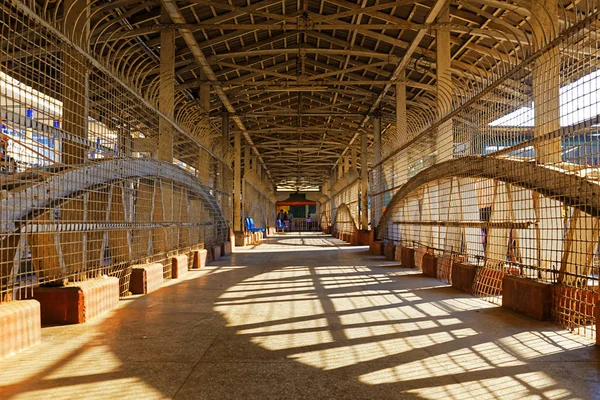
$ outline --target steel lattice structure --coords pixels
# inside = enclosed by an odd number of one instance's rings
[[[345,231],[375,228],[380,239],[414,248],[420,256],[428,249],[442,258],[441,279],[448,280],[454,259],[479,266],[474,292],[498,303],[503,275],[510,274],[555,284],[555,317],[566,327],[595,334],[593,311],[598,298],[598,205],[599,125],[598,5],[595,1],[395,0],[149,0],[7,0],[0,7],[0,115],[2,122],[2,239],[0,291],[3,300],[18,297],[38,284],[62,278],[81,279],[107,273],[123,277],[122,292],[126,293],[127,269],[132,263],[152,258],[164,261],[169,254],[226,240],[230,230],[243,231],[242,219],[251,215],[259,226],[273,227],[275,188],[321,189],[321,227]]]

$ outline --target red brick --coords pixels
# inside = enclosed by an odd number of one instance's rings
[[[423,274],[427,276],[433,277],[437,277],[437,259],[438,258],[433,255],[429,254],[425,254],[422,259],[422,266]]]
[[[172,279],[178,279],[184,276],[188,271],[188,259],[187,255],[179,254],[181,255],[173,256],[171,259],[172,270],[171,271]]]
[[[0,304],[0,359],[10,356],[37,344],[41,342],[41,322],[40,305],[38,301],[34,300],[20,300]]]
[[[221,256],[221,245],[211,246],[211,251],[212,261],[218,261],[218,260]]]
[[[375,255],[382,255],[383,247],[383,245],[381,241],[375,240],[370,248],[371,253]]]
[[[192,251],[192,269],[201,269],[205,267],[207,258],[207,253],[208,253],[206,249],[198,249],[200,250],[196,250]]]
[[[412,248],[405,247],[401,247],[400,255],[401,255],[400,259],[401,263],[402,266],[406,268],[415,268],[415,250]]]
[[[361,231],[363,230],[359,231],[357,236],[358,240],[357,244],[360,245],[366,245],[371,246],[373,242],[373,231]]]
[[[473,293],[473,287],[477,271],[477,266],[469,264],[463,263],[455,263],[452,267],[452,286],[457,289],[470,293]]]
[[[163,274],[164,266],[159,263],[151,263],[133,266],[130,278],[130,291],[134,294],[146,294],[156,290],[161,287],[164,279]]]
[[[66,286],[54,287],[39,287],[34,290],[34,299],[40,301],[42,324],[77,324],[86,322],[115,308],[119,302],[119,279],[115,277],[106,277],[87,281],[70,283]]]
[[[394,244],[390,243],[386,243],[385,246],[384,251],[385,259],[388,261],[394,261],[395,259],[395,251],[396,247]]]
[[[231,242],[229,241],[225,242],[221,245],[221,254],[225,256],[226,256],[231,254]]]
[[[547,283],[537,281],[512,275],[506,275],[502,281],[502,306],[517,312],[539,320],[547,320],[551,318],[552,304],[552,285]]]

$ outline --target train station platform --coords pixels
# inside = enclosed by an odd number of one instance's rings
[[[500,398],[591,399],[600,397],[600,350],[589,339],[566,332],[551,322],[539,322],[458,291],[437,280],[370,254],[366,247],[352,247],[325,234],[288,234],[270,237],[261,245],[245,248],[198,271],[190,271],[182,280],[170,281],[152,294],[124,298],[117,309],[87,324],[43,327],[41,344],[0,362],[0,399],[72,398],[135,399],[488,399]]]

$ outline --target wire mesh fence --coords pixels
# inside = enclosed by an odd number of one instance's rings
[[[599,43],[593,32],[598,32],[598,13],[580,13],[557,35],[520,56],[515,52],[509,66],[497,60],[498,75],[491,80],[469,90],[456,79],[450,107],[438,106],[450,110],[443,117],[418,124],[420,131],[410,130],[412,136],[371,171],[373,220],[379,222],[378,234],[381,239],[417,249],[431,249],[446,263],[437,276],[449,281],[452,262],[457,259],[474,265],[478,268],[473,292],[497,304],[501,301],[503,278],[508,274],[551,284],[554,291],[554,316],[564,327],[584,334],[595,335],[594,308],[598,301],[599,257],[600,142],[599,121],[600,110]]]
[[[255,187],[256,183],[255,180],[253,185],[252,181],[244,180],[243,193],[243,218],[252,218],[255,228],[272,228],[276,226],[275,220],[276,216],[275,197],[273,193],[269,193],[265,191],[264,186],[260,188]]]
[[[230,146],[199,111],[192,112],[195,105],[182,91],[174,92],[174,80],[160,82],[149,75],[134,90],[130,84],[141,76],[130,72],[127,82],[119,77],[114,64],[106,64],[101,52],[93,54],[85,37],[79,39],[74,33],[89,33],[89,21],[76,12],[76,8],[55,10],[56,15],[41,19],[37,3],[25,4],[18,0],[0,3],[0,80],[0,170],[1,200],[0,301],[28,297],[36,285],[65,280],[82,280],[105,274],[121,278],[121,294],[127,293],[130,266],[137,262],[158,261],[165,263],[165,277],[170,278],[167,257],[197,246],[206,246],[226,240],[231,219],[231,170],[228,164]],[[169,111],[162,86],[171,85],[173,109]]]
[[[333,221],[333,230],[341,235],[347,234],[351,237],[355,235],[357,232],[360,220],[360,180],[355,179],[332,196],[332,201],[335,217]]]

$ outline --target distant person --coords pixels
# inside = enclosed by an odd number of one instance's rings
[[[310,212],[307,216],[306,221],[308,230],[312,230],[312,225],[313,221]]]
[[[288,213],[286,212],[284,212],[283,219],[284,228],[289,230],[290,228],[290,222],[288,218]]]
[[[289,222],[290,230],[290,232],[293,227],[293,219],[294,217],[291,211],[287,214],[287,218]]]
[[[280,221],[284,221],[285,217],[284,211],[285,210],[281,209],[277,216],[277,219]]]

